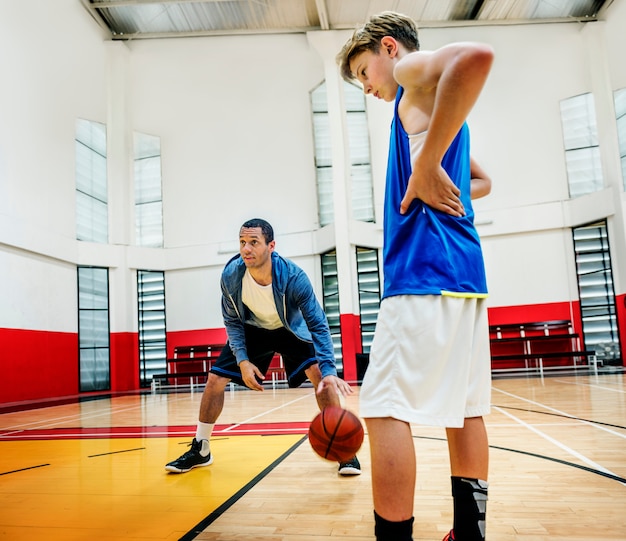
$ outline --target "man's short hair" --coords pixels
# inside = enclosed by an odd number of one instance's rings
[[[241,229],[246,228],[260,228],[264,238],[267,245],[274,240],[274,232],[272,226],[265,220],[258,218],[248,220],[242,224]]]
[[[391,11],[386,11],[379,14],[371,16],[367,22],[355,30],[352,36],[343,47],[336,58],[342,76],[347,82],[356,79],[350,69],[350,62],[353,57],[365,51],[371,51],[376,54],[380,51],[382,37],[391,36],[410,51],[419,51],[419,43],[417,25],[414,20],[407,16]]]

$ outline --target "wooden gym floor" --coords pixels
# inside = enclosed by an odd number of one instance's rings
[[[344,479],[336,474],[336,465],[316,457],[306,439],[307,425],[317,411],[311,386],[293,390],[267,388],[262,394],[246,390],[227,390],[224,411],[212,438],[213,465],[182,474],[167,474],[163,466],[184,452],[194,433],[201,392],[142,393],[32,407],[0,407],[0,539],[15,541],[63,540],[133,541],[148,540],[362,541],[374,539],[370,484],[370,464],[367,434],[360,455],[363,475]],[[487,533],[490,541],[626,540],[626,377],[623,371],[596,375],[556,375],[552,377],[495,379],[493,383],[493,411],[486,419],[490,437],[491,459]],[[451,502],[447,451],[444,430],[413,426],[418,463],[418,486],[416,498],[414,540],[439,541],[451,527]],[[345,406],[358,414],[358,387]]]

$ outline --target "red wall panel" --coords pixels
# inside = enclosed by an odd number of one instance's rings
[[[112,333],[110,336],[110,369],[111,391],[120,391],[135,390],[140,387],[139,378],[139,356],[138,337],[137,333]]]
[[[76,333],[53,332],[0,328],[0,403],[4,404],[79,395],[78,337]],[[489,308],[489,321],[491,325],[565,319],[573,322],[575,332],[581,333],[582,329],[578,302],[555,303]],[[111,338],[111,392],[134,390],[139,389],[138,338],[136,333],[112,333]],[[348,381],[357,380],[356,354],[361,352],[360,324],[359,315],[344,314],[340,316],[344,362],[344,378]],[[228,338],[224,328],[167,332],[168,356],[173,356],[174,347],[181,345],[208,344],[224,344]],[[620,339],[623,349],[626,343],[626,295],[622,294],[616,300]]]
[[[79,382],[78,367],[78,339],[76,333],[51,332],[1,328],[0,333],[0,368],[2,372],[0,379],[0,403],[6,403],[72,395],[77,394]]]
[[[622,365],[626,367],[626,298],[626,294],[621,295],[616,295],[616,304],[617,320],[619,328],[619,334],[621,349]]]
[[[557,320],[568,320],[572,321],[575,332],[582,333],[582,326],[579,305],[578,301],[571,302],[551,303],[528,305],[523,305],[488,308],[489,325],[509,324]]]
[[[351,314],[340,314],[340,324],[342,336],[343,372],[343,379],[349,382],[357,381],[356,354],[362,352],[361,336],[360,319],[359,315]]]
[[[176,331],[167,332],[167,354],[169,358],[173,357],[175,347],[180,346],[211,344],[225,344],[227,340],[227,336],[225,328],[211,329]]]

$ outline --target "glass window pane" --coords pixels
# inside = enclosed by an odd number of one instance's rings
[[[315,137],[315,162],[318,167],[330,166],[332,163],[332,151],[330,133],[330,123],[328,113],[316,113],[313,117],[313,126]]]
[[[102,243],[108,242],[108,208],[106,203],[89,196],[77,190],[76,195],[76,218],[77,240]]]
[[[80,337],[79,344],[80,348],[91,348],[108,347],[109,342],[108,321],[108,310],[81,310],[79,318],[80,332]]]
[[[346,126],[348,141],[349,163],[351,164],[350,183],[352,214],[353,219],[364,221],[374,221],[373,185],[370,162],[369,136],[364,95],[361,88],[344,81],[344,98],[346,110]],[[321,227],[334,222],[332,154],[330,121],[328,109],[326,83],[324,82],[311,92],[311,105],[313,113],[313,125],[315,152],[315,163],[317,170],[318,207]]]
[[[370,158],[369,139],[368,132],[367,119],[364,111],[348,113],[347,120],[349,138],[350,160],[352,164],[370,164]]]
[[[136,244],[140,246],[163,247],[162,181],[161,168],[161,157],[160,138],[140,133],[134,133],[134,168]]]
[[[102,156],[106,156],[106,127],[104,124],[83,119],[77,119],[76,124],[76,140],[79,141],[94,152]]]
[[[622,180],[625,191],[626,189],[626,89],[622,89],[615,91],[614,96],[618,136],[619,150],[622,174]]]
[[[570,197],[574,198],[589,193],[601,190],[603,186],[599,147],[593,147],[574,150],[566,152],[566,163],[568,174]]]
[[[166,344],[165,293],[164,271],[148,271],[138,270],[137,276],[138,319],[139,339],[139,366],[141,386],[150,386],[154,374],[166,372],[167,367]]]
[[[76,140],[75,144],[76,160],[76,189],[103,202],[107,202],[106,162],[106,157],[96,153],[91,149],[80,142]]]
[[[374,221],[374,213],[372,195],[372,181],[371,168],[369,164],[357,166],[352,166],[351,170],[352,192],[352,203],[353,219],[362,221],[369,222]]]
[[[369,353],[374,334],[380,303],[381,293],[378,263],[378,253],[377,249],[363,248],[358,247],[356,252],[358,285],[359,295],[359,309],[360,317],[362,349],[363,353]]]
[[[619,360],[621,356],[615,302],[614,286],[612,276],[611,259],[606,221],[579,227],[573,229],[574,244],[585,349],[595,350],[598,357],[605,364],[622,364]]]
[[[319,214],[320,226],[328,225],[334,221],[334,204],[332,174],[332,168],[318,168],[317,171],[318,209]]]
[[[76,122],[75,143],[75,174],[76,196],[76,236],[78,240],[104,243],[108,242],[107,172],[106,149],[106,127],[102,124],[78,118]]]
[[[588,93],[562,100],[560,104],[568,179],[570,197],[574,198],[589,193],[600,191],[603,187],[603,180],[599,148],[595,107],[592,94]]]
[[[161,201],[162,197],[161,190],[161,162],[160,157],[152,157],[139,160],[136,158],[134,171],[135,177],[135,203],[144,203],[157,201]]]
[[[79,304],[79,309],[108,309],[108,274],[107,269],[86,267],[78,267],[78,274]]]
[[[80,389],[82,391],[105,390],[110,389],[109,347],[110,343],[109,318],[108,283],[108,269],[104,268],[84,267],[77,267],[78,289],[78,321]]]
[[[136,205],[136,222],[137,244],[142,246],[159,247],[163,247],[162,211],[162,201],[155,202]]]
[[[80,351],[80,388],[81,392],[86,392],[104,390],[110,390],[109,349],[88,349]]]
[[[328,321],[331,333],[337,365],[337,371],[343,371],[343,361],[341,341],[340,311],[339,302],[338,276],[337,271],[336,252],[332,251],[321,255],[323,286],[323,305]]]
[[[564,133],[565,148],[568,150],[597,145],[598,143],[596,119],[595,108],[592,94],[589,93],[562,100],[561,102],[561,114]]]
[[[324,82],[315,88],[311,93],[311,99],[312,109],[314,113],[322,112],[326,113],[328,112],[327,97],[326,86]]]

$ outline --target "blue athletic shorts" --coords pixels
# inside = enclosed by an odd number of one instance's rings
[[[277,353],[281,355],[289,387],[294,388],[300,386],[307,378],[305,370],[317,363],[313,344],[302,340],[283,327],[275,330],[269,330],[250,325],[245,325],[246,348],[249,356],[248,360],[254,364],[265,375],[273,357]],[[215,374],[227,378],[245,387],[235,356],[227,343],[209,371]]]

